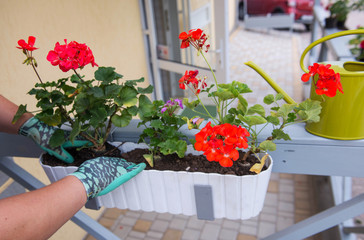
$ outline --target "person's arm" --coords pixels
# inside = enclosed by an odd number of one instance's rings
[[[0,200],[0,233],[1,239],[7,239],[11,240],[18,239],[47,239],[83,207],[87,200],[85,188],[79,179],[74,176],[68,176],[50,185],[40,189]]]
[[[13,121],[14,116],[18,109],[18,106],[1,95],[0,96],[0,108],[1,112],[0,117],[0,132],[3,132],[13,134],[17,134],[21,126],[28,120],[33,117],[33,114],[29,113],[25,113],[15,124],[12,124],[12,119]]]

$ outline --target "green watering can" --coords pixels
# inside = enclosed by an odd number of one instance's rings
[[[338,61],[323,62],[323,64],[331,64],[331,68],[337,73],[340,73],[344,94],[338,92],[335,97],[330,98],[325,95],[316,95],[315,88],[313,81],[311,85],[310,98],[321,102],[322,110],[319,123],[306,123],[306,130],[312,134],[327,138],[341,140],[355,140],[364,138],[364,62],[358,62],[350,61],[346,62]],[[326,36],[310,44],[303,52],[300,61],[300,65],[303,71],[307,73],[310,71],[304,65],[303,61],[305,56],[314,46],[331,39],[342,36],[356,34],[364,34],[364,29],[351,30],[339,32]],[[252,68],[262,76],[272,87],[276,91],[284,95],[284,99],[287,103],[294,104],[295,102],[284,90],[259,67],[252,62],[244,63]]]

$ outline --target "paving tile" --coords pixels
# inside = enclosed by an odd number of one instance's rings
[[[243,234],[238,234],[237,238],[235,239],[238,240],[257,240],[256,236],[249,235]]]
[[[278,199],[279,201],[282,200],[286,202],[294,202],[295,200],[294,194],[290,193],[286,193],[282,192],[278,194]]]
[[[140,219],[153,221],[154,220],[155,220],[158,215],[158,213],[154,212],[143,212],[140,217]]]
[[[141,214],[141,212],[131,211],[129,211],[125,213],[125,217],[126,216],[133,218],[139,218]]]
[[[123,239],[127,238],[126,237],[132,229],[132,227],[130,226],[125,226],[118,224],[120,225],[118,225],[114,228],[113,233],[119,237],[119,238]]]
[[[260,215],[260,219],[261,221],[265,221],[275,223],[277,219],[277,215],[276,214],[262,213]]]
[[[279,176],[281,179],[294,179],[294,176],[291,174],[284,173],[280,173]]]
[[[277,221],[277,231],[283,230],[284,229],[294,224],[294,219],[292,217],[288,217],[278,216]]]
[[[270,181],[268,186],[268,190],[266,191],[273,193],[278,193],[279,190],[279,186],[278,181]]]
[[[311,205],[313,205],[308,201],[299,199],[295,201],[295,208],[306,210],[307,210],[311,209]]]
[[[115,219],[111,219],[103,217],[98,221],[98,222],[106,228],[111,229],[112,226],[114,225]]]
[[[203,228],[200,238],[202,240],[217,240],[218,238],[221,226],[219,225],[208,223],[207,222]]]
[[[187,224],[187,227],[190,228],[198,230],[201,230],[206,222],[205,220],[201,220],[197,219],[197,217],[196,216],[192,216],[189,220]]]
[[[173,229],[167,229],[167,230],[164,235],[162,239],[163,240],[180,240],[182,236],[182,231]]]
[[[162,220],[155,220],[152,224],[152,225],[150,229],[154,231],[161,232],[165,232],[167,230],[169,223],[169,222]]]
[[[134,237],[140,239],[144,239],[146,237],[146,233],[141,232],[132,230],[132,231],[129,232],[128,237]]]
[[[197,230],[193,229],[190,229],[188,228],[184,230],[182,236],[182,240],[198,240],[200,236],[200,234],[201,232]]]
[[[280,201],[278,204],[278,211],[290,212],[294,212],[294,203]]]
[[[161,213],[157,215],[157,219],[165,220],[168,221],[172,220],[173,216],[172,214],[168,213]]]
[[[271,206],[277,206],[278,204],[278,195],[274,193],[267,192],[266,195],[264,205]]]
[[[180,230],[184,230],[187,224],[187,220],[186,219],[174,218],[170,223],[169,227],[172,229]]]
[[[241,224],[241,221],[227,220],[226,218],[223,222],[222,227],[223,228],[234,230],[238,230]]]
[[[135,224],[133,228],[133,230],[141,232],[148,232],[152,224],[152,222],[151,221],[141,220],[143,219],[138,219]]]
[[[257,232],[257,229],[258,225],[254,226],[245,224],[242,224],[239,229],[239,233],[244,234],[246,234],[256,236]]]
[[[229,240],[236,239],[238,234],[239,233],[235,230],[222,228],[220,231],[220,233],[218,239],[221,240]]]
[[[263,238],[267,236],[276,232],[276,225],[273,223],[261,221],[259,224],[257,235],[258,239]]]
[[[149,237],[158,239],[162,239],[164,232],[162,233],[163,232],[148,231],[147,233],[147,237]]]
[[[128,210],[123,210],[115,208],[109,208],[108,210],[107,208],[103,214],[103,217],[111,219],[116,219],[121,215],[126,213],[127,211]]]
[[[135,222],[136,224],[137,218],[128,217],[124,216],[121,220],[120,223],[123,225],[130,226],[134,226]]]

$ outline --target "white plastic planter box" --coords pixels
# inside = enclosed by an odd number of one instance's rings
[[[266,163],[269,168],[257,175],[238,176],[196,172],[184,172],[149,170],[145,170],[132,179],[113,191],[105,195],[98,198],[100,205],[109,208],[115,208],[148,211],[153,211],[161,213],[167,212],[173,214],[196,215],[197,212],[196,207],[194,185],[209,185],[212,189],[213,216],[216,218],[239,219],[247,219],[255,216],[259,214],[263,207],[273,164],[273,160],[269,157]],[[42,165],[51,182],[56,181],[75,171],[78,167],[50,167],[46,165]],[[119,148],[124,152],[130,151],[142,145],[131,143],[125,143]],[[189,148],[188,152],[195,154],[201,154]]]

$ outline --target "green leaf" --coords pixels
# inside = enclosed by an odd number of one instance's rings
[[[41,121],[45,123],[50,126],[56,126],[61,124],[62,122],[62,118],[60,114],[58,113],[52,115],[44,114],[37,114],[37,118]]]
[[[28,106],[26,105],[19,105],[18,109],[15,115],[14,116],[13,121],[12,119],[12,124],[15,124],[23,114],[27,112],[26,107]]]
[[[139,110],[137,106],[132,106],[128,108],[127,107],[127,111],[133,116],[136,116],[138,114]]]
[[[112,123],[117,127],[124,127],[128,126],[130,122],[132,119],[132,115],[128,113],[128,111],[127,110],[123,110],[121,114],[122,115],[119,115],[115,114],[111,119]]]
[[[280,124],[280,121],[278,117],[271,116],[267,116],[266,119],[269,123],[273,123],[272,124],[277,126],[278,125]]]
[[[105,88],[105,96],[108,97],[118,96],[119,94],[122,87],[123,86],[113,84],[111,85],[107,85]]]
[[[246,114],[248,115],[252,115],[256,113],[263,117],[265,117],[265,110],[263,106],[259,104],[255,104],[255,105],[249,108]]]
[[[93,88],[89,88],[87,92],[88,94],[92,95],[97,98],[101,98],[104,97],[104,93],[102,88],[98,87],[91,87]]]
[[[238,101],[237,109],[243,113],[245,115],[247,111],[248,107],[248,103],[246,99],[243,96],[239,95],[238,97],[239,103]]]
[[[280,129],[275,129],[272,131],[272,135],[275,139],[280,140],[278,139],[283,139],[287,141],[287,140],[291,140],[290,136],[288,134],[284,133],[284,131]]]
[[[151,123],[151,127],[155,128],[156,129],[164,129],[164,125],[163,125],[162,121],[159,120],[161,119],[155,119],[157,120],[152,120]]]
[[[200,102],[199,100],[194,100],[196,101],[189,102],[188,98],[184,98],[183,101],[183,105],[184,105],[188,108],[193,109],[198,106]]]
[[[320,120],[320,115],[322,107],[321,108],[321,103],[318,101],[308,99],[299,104],[299,109],[300,109],[298,113],[302,120],[309,122],[319,122]]]
[[[266,140],[264,141],[259,144],[259,148],[263,151],[275,151],[276,149],[276,144],[269,140]]]
[[[107,84],[108,83],[112,82],[113,80],[122,78],[122,75],[119,74],[114,71],[116,69],[112,67],[99,67],[98,70],[96,70],[94,75],[96,80],[101,81]]]
[[[122,106],[129,107],[137,104],[138,100],[137,96],[138,94],[138,93],[135,88],[127,86],[125,86],[121,89],[120,94],[120,96],[114,101],[120,106]]]
[[[184,157],[185,153],[187,149],[187,144],[185,141],[181,140],[176,141],[174,140],[169,139],[166,141],[162,142],[159,144],[158,145],[162,154],[167,155],[175,153],[181,158]]]
[[[78,136],[80,134],[81,130],[81,125],[77,119],[72,126],[72,130],[71,130],[69,138],[72,143],[73,143],[77,135]]]
[[[153,91],[154,87],[151,85],[150,85],[146,88],[144,88],[138,87],[138,92],[142,94],[149,94],[153,93]]]
[[[287,118],[289,113],[298,105],[294,104],[283,104],[278,111],[279,112],[277,112],[279,116],[285,119]]]
[[[153,104],[147,96],[143,95],[142,94],[139,98],[139,116],[141,120],[143,120],[147,117],[151,116],[153,112]]]
[[[100,126],[99,125],[104,123],[107,119],[107,111],[102,107],[98,107],[100,108],[91,109],[90,111],[92,115],[90,120],[90,124],[94,127]]]
[[[64,131],[60,129],[56,129],[56,130],[51,137],[49,141],[49,143],[50,147],[55,148],[61,146],[65,141],[65,136]]]
[[[153,167],[154,166],[153,155],[154,154],[144,154],[143,156],[150,166]]]
[[[270,95],[265,96],[263,100],[264,103],[268,105],[272,104],[275,100],[275,98],[273,94],[268,94]]]
[[[258,125],[267,123],[267,120],[264,118],[258,115],[247,116],[243,116],[240,114],[239,113],[238,118],[245,123],[250,126]]]
[[[284,99],[284,95],[280,93],[277,93],[275,97],[275,100],[278,101]]]
[[[142,78],[135,80],[127,80],[125,83],[126,86],[130,86],[131,87],[135,86],[139,83],[144,82],[144,78],[142,76]]]

